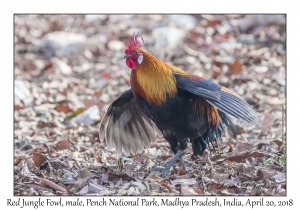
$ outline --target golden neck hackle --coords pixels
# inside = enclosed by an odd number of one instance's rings
[[[175,78],[173,74],[174,73],[187,74],[178,68],[164,62],[155,57],[148,53],[140,49],[139,50],[143,55],[143,62],[139,66],[137,70],[133,70],[131,77],[132,88],[134,92],[138,92],[143,98],[147,100],[149,104],[155,104],[159,106],[166,102],[168,94],[172,99],[177,92],[176,82]]]

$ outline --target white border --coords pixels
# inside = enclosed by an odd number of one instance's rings
[[[107,1],[63,1],[59,0],[46,1],[29,0],[25,1],[10,1],[5,3],[1,2],[1,16],[0,20],[1,32],[0,40],[1,62],[0,68],[2,73],[0,85],[1,95],[1,104],[0,108],[1,112],[1,153],[0,163],[1,171],[0,206],[9,209],[6,205],[8,198],[17,199],[17,197],[13,197],[13,190],[12,186],[13,182],[13,120],[13,14],[16,13],[238,13],[287,13],[287,84],[288,90],[287,99],[288,107],[287,105],[288,133],[287,139],[288,145],[287,149],[288,155],[287,191],[288,197],[278,197],[270,198],[275,201],[282,200],[294,199],[294,205],[292,209],[300,209],[299,200],[299,193],[300,187],[298,177],[300,173],[299,158],[299,147],[297,146],[300,142],[298,130],[300,113],[299,94],[299,78],[300,67],[299,56],[300,52],[299,43],[299,13],[297,5],[291,1],[287,2],[275,0],[259,0],[243,1],[239,0],[231,1],[217,1],[213,0],[205,1],[195,1],[187,0],[174,2],[170,1],[153,0],[115,1],[111,0]],[[249,197],[243,198],[238,196],[238,200],[246,201]],[[138,207],[123,207],[123,209],[140,208]],[[181,197],[182,200],[188,200],[191,198]],[[228,209],[233,207],[223,207],[221,208]],[[250,197],[252,200],[260,198]],[[52,209],[50,207],[38,209]],[[170,209],[174,207],[164,207],[163,208]],[[156,197],[157,200],[163,197]],[[76,209],[83,209],[80,206]],[[221,200],[226,197],[220,197]],[[181,207],[175,207],[177,210]]]

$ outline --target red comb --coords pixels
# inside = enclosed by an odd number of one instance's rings
[[[144,41],[142,37],[139,32],[136,35],[134,32],[133,37],[134,38],[129,39],[127,47],[125,51],[125,53],[128,53],[131,49],[135,47],[139,48],[143,46],[144,45]]]

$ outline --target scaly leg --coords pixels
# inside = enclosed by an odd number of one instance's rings
[[[193,166],[189,166],[191,167],[187,168],[182,157],[181,155],[179,159],[182,166],[184,170],[188,171],[192,169]]]
[[[167,165],[166,167],[156,167],[150,170],[153,171],[162,171],[162,177],[164,177],[169,173],[171,168],[174,164],[177,159],[180,159],[181,164],[185,171],[186,170],[190,170],[186,168],[185,164],[181,155],[182,155],[184,151],[182,150],[178,150],[178,151],[170,161]]]

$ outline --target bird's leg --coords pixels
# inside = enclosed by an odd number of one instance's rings
[[[164,177],[169,173],[171,168],[174,164],[177,159],[180,158],[182,159],[180,159],[181,165],[183,162],[183,167],[185,167],[186,168],[182,158],[181,155],[183,154],[184,150],[178,150],[178,151],[174,156],[169,162],[165,168],[161,167],[156,167],[151,170],[154,171],[162,171],[162,177]]]
[[[179,159],[181,164],[183,168],[183,169],[187,171],[187,169],[184,162],[182,155]]]
[[[190,166],[188,169],[185,164],[182,156],[180,156],[179,159],[182,166],[184,170],[188,171],[192,169],[193,166]]]

